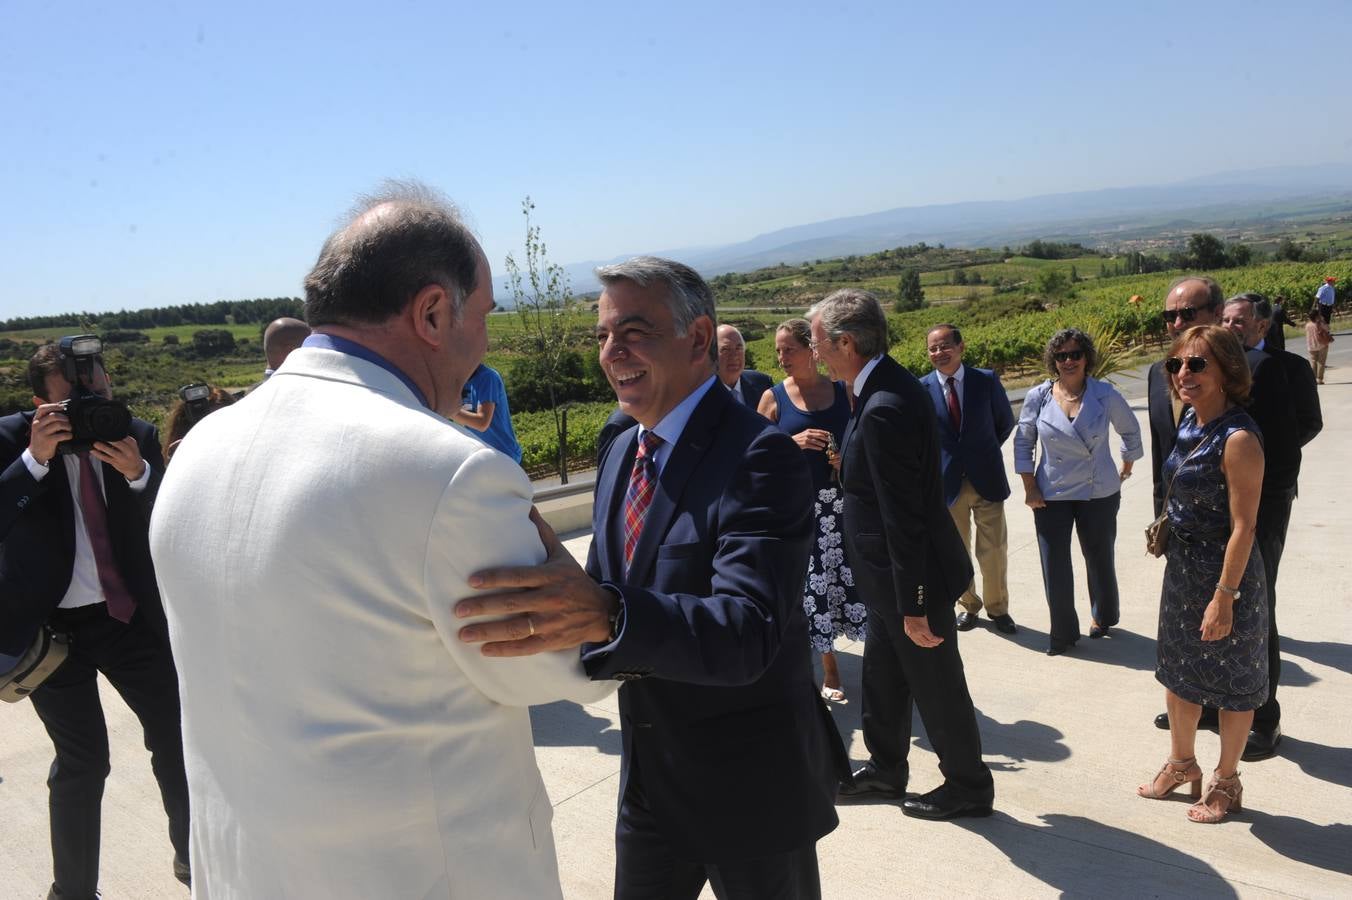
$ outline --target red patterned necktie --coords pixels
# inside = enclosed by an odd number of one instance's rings
[[[956,395],[956,385],[954,376],[948,376],[947,381],[947,406],[951,425],[956,433],[960,433],[961,427],[961,413],[958,399]]]
[[[624,526],[624,552],[625,570],[627,574],[656,486],[657,474],[652,455],[663,441],[653,430],[644,430],[633,466],[625,501]]]
[[[99,579],[106,600],[108,613],[111,617],[129,624],[136,607],[136,601],[126,586],[117,567],[108,528],[107,513],[103,495],[87,452],[79,452],[81,510],[95,560]]]

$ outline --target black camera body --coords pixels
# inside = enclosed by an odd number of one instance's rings
[[[72,427],[72,437],[58,445],[59,452],[68,454],[89,451],[96,442],[115,442],[130,436],[132,416],[129,408],[121,402],[101,397],[90,390],[86,383],[92,380],[95,363],[101,364],[102,341],[95,335],[76,335],[62,338],[59,344],[63,377],[72,385],[71,395],[62,405]]]

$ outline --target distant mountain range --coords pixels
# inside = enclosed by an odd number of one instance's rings
[[[726,272],[744,272],[771,265],[860,254],[921,242],[961,247],[1017,245],[1037,238],[1080,241],[1098,247],[1164,230],[1226,228],[1257,221],[1352,212],[1352,163],[1297,167],[1280,167],[1220,173],[1170,184],[1044,195],[1009,201],[979,201],[900,208],[784,228],[729,245],[671,250],[636,249],[613,259],[578,262],[564,266],[576,294],[599,290],[593,268],[645,252],[680,259],[710,278]],[[511,298],[505,281],[499,284],[498,298]]]

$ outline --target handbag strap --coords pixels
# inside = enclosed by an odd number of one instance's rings
[[[1167,505],[1172,492],[1172,488],[1176,479],[1187,461],[1201,449],[1219,430],[1221,423],[1218,416],[1218,420],[1211,428],[1198,442],[1193,449],[1180,463],[1174,474],[1171,478],[1161,505],[1162,514],[1167,514]]]

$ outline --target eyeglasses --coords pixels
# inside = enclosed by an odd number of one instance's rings
[[[942,343],[931,346],[927,348],[929,354],[934,355],[956,349],[954,344],[946,343]]]
[[[1215,310],[1215,303],[1194,307],[1180,307],[1174,310],[1164,310],[1161,315],[1163,324],[1167,327],[1175,322],[1179,317],[1186,323],[1190,323],[1195,320],[1199,312]]]
[[[1168,357],[1163,364],[1169,374],[1178,374],[1185,364],[1189,372],[1196,374],[1204,371],[1207,367],[1208,362],[1205,357],[1191,356],[1185,359],[1178,357]]]
[[[1084,358],[1084,350],[1073,350],[1071,351],[1056,352],[1052,354],[1054,360],[1059,363],[1067,362],[1071,360],[1078,361]]]

